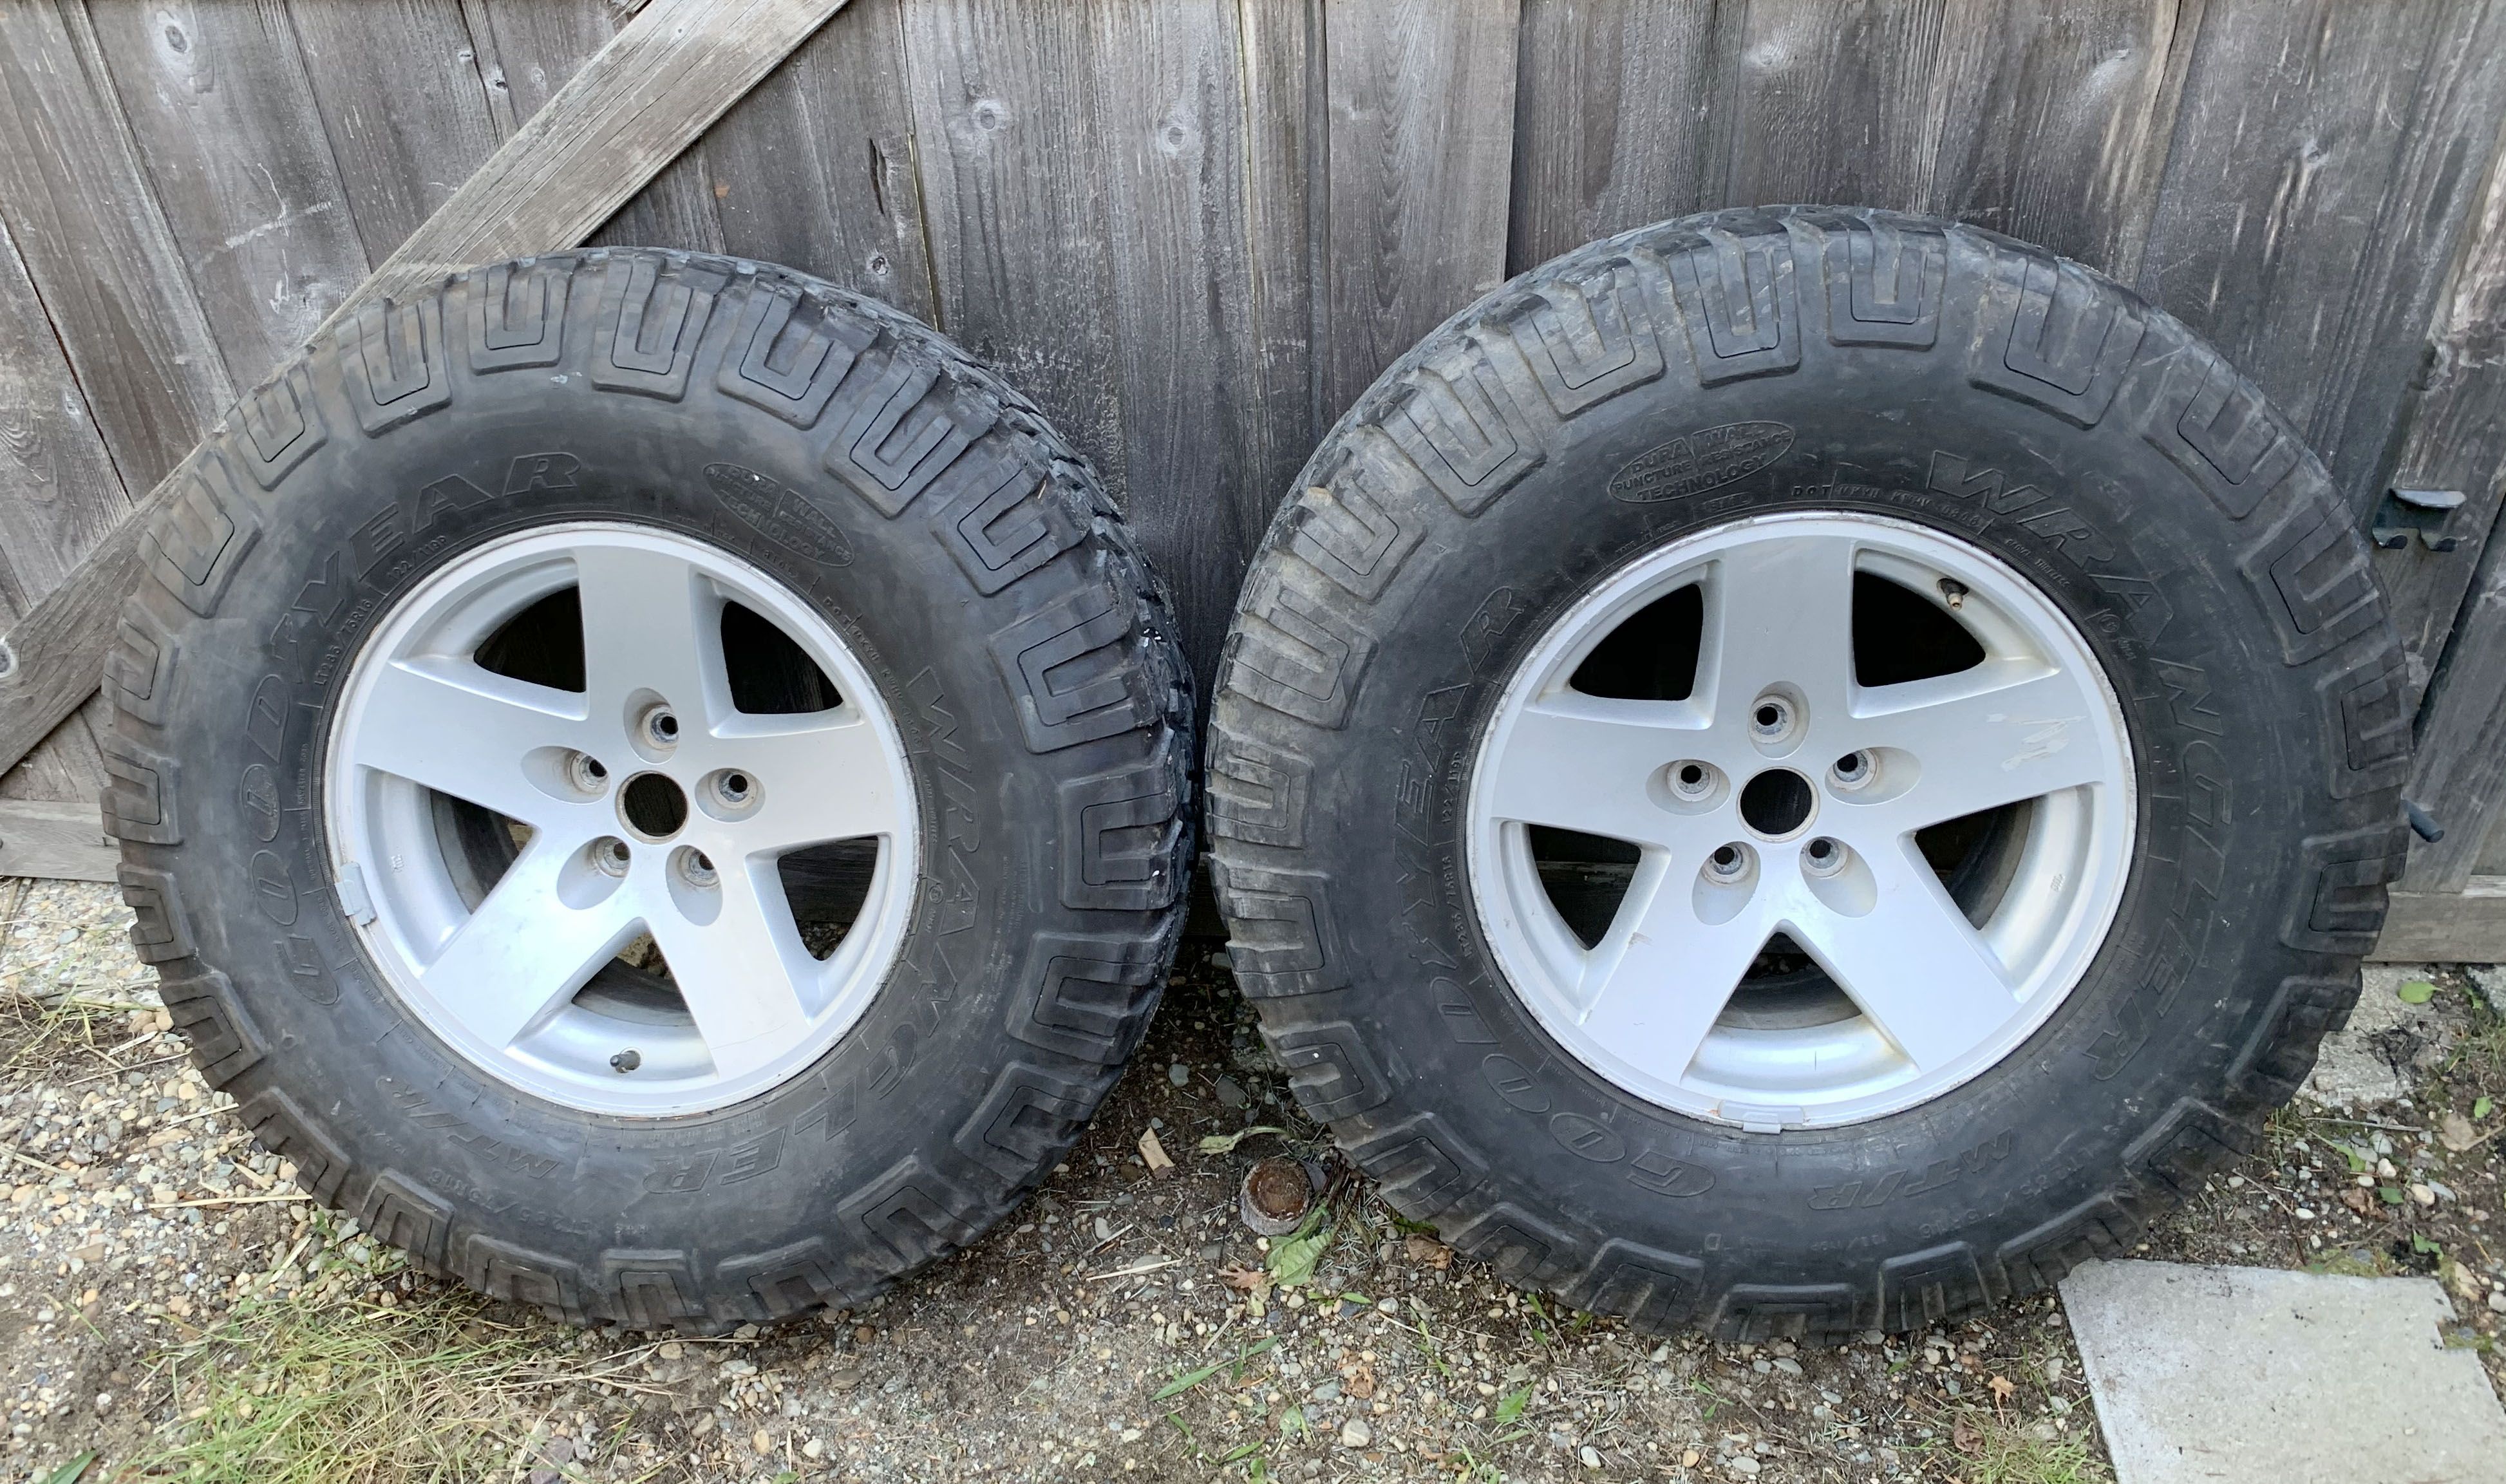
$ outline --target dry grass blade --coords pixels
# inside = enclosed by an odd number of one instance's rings
[[[470,1481],[512,1472],[527,1421],[511,1405],[514,1393],[564,1386],[587,1378],[546,1333],[481,1323],[485,1301],[450,1292],[405,1308],[371,1308],[292,1298],[246,1302],[173,1357],[171,1381],[185,1423],[173,1447],[135,1466],[138,1475],[167,1474],[203,1484],[401,1484],[405,1481]]]

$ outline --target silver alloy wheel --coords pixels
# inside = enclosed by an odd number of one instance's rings
[[[1799,512],[1743,518],[1680,540],[1625,568],[1563,615],[1530,651],[1502,694],[1474,764],[1467,871],[1483,927],[1514,992],[1553,1037],[1598,1075],[1658,1105],[1702,1118],[1760,1129],[1854,1123],[1924,1103],[1998,1063],[2045,1022],[2086,971],[2119,908],[2130,861],[2136,793],[2130,742],[2111,684],[2077,630],[2031,583],[1975,546],[1929,528],[1862,513]],[[1954,673],[1869,688],[1856,682],[1852,605],[1857,573],[1884,579],[1951,609],[1984,658]],[[1690,584],[1699,587],[1703,617],[1693,687],[1680,700],[1607,699],[1572,688],[1579,665],[1632,615]],[[1533,826],[1628,842],[1638,852],[1625,896],[1599,940],[1588,947],[1551,903],[1533,855]],[[2014,805],[2000,888],[1976,923],[1916,846],[1916,830]],[[1740,1014],[1735,993],[1774,936],[1790,937],[1848,1000],[1835,1014],[1785,1017]]]
[[[416,1016],[483,1071],[522,1090],[585,1112],[661,1116],[719,1108],[771,1088],[818,1060],[859,1017],[887,976],[906,930],[918,865],[918,814],[900,729],[864,667],[833,627],[778,583],[724,550],[662,529],[602,522],[541,528],[465,552],[399,602],[358,656],[327,746],[323,783],[333,866],[365,891],[356,931],[388,983]],[[740,711],[734,702],[723,613],[734,600],[780,632],[833,684],[839,705],[791,715]],[[877,841],[877,859],[856,916],[823,960],[806,943],[785,893],[780,858],[830,841]],[[584,689],[572,691],[514,679],[480,663],[480,647],[532,605],[569,588],[579,592]],[[465,890],[464,863],[446,847],[445,795],[502,817],[519,850],[497,877]],[[585,987],[646,934],[660,949],[678,1003],[591,994]]]

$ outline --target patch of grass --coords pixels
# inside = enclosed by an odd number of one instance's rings
[[[2050,1440],[2036,1434],[2035,1425],[2007,1420],[1983,1407],[1968,1407],[1944,1420],[1950,1422],[1949,1438],[1937,1445],[1936,1464],[1961,1484],[2112,1484],[2114,1474],[2089,1442],[2078,1436],[2058,1432]]]
[[[393,1309],[291,1297],[244,1301],[207,1332],[169,1356],[165,1367],[184,1421],[164,1452],[136,1462],[136,1474],[213,1484],[359,1484],[470,1481],[512,1472],[539,1412],[532,1395],[591,1378],[620,1380],[640,1350],[580,1363],[545,1330],[495,1322],[484,1299],[449,1291]]]

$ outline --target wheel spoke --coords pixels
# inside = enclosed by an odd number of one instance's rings
[[[1741,545],[1718,557],[1707,585],[1700,689],[1711,695],[1714,716],[1729,723],[1769,685],[1783,682],[1799,688],[1816,715],[1844,716],[1852,692],[1852,599],[1856,542],[1837,535],[1797,535]]]
[[[1658,852],[1646,852],[1611,929],[1586,959],[1581,1024],[1587,1035],[1652,1069],[1685,1071],[1770,934],[1763,913],[1746,909],[1731,921],[1712,925],[1698,918],[1693,900],[1695,863],[1680,864]]]
[[[742,1076],[771,1060],[809,1034],[809,1018],[802,998],[802,982],[817,967],[801,941],[772,864],[757,863],[740,869],[724,868],[720,875],[721,910],[708,922],[696,922],[666,906],[651,913],[651,929],[721,1078]]]
[[[1648,795],[1647,778],[1671,760],[1700,755],[1709,742],[1700,709],[1682,703],[1611,700],[1570,693],[1531,704],[1517,716],[1483,796],[1493,817],[1642,843],[1667,844],[1673,821]]]
[[[358,718],[351,763],[381,770],[533,825],[543,825],[571,808],[531,783],[523,768],[527,755],[541,747],[579,744],[585,737],[582,696],[502,677],[463,659],[417,655],[379,668]]]
[[[1889,808],[1895,828],[1911,830],[2107,778],[2121,766],[2121,760],[2108,757],[2096,719],[2104,704],[2072,676],[2027,660],[2004,660],[1965,672],[1863,692],[1865,713],[1856,723],[1857,738],[1870,745],[1900,749],[1918,763],[1919,782]]]
[[[628,697],[648,690],[667,701],[679,716],[683,735],[702,730],[732,714],[720,635],[723,600],[711,582],[686,559],[669,553],[626,546],[588,546],[575,551],[588,688],[595,715],[604,707],[623,715]]]
[[[1832,910],[1802,893],[1786,929],[1922,1073],[1940,1070],[1986,1040],[2006,1023],[2018,1007],[2000,967],[1910,841],[1865,856],[1878,880],[1877,901],[1868,911],[1855,916]]]
[[[869,720],[848,707],[808,717],[738,717],[735,731],[720,730],[705,746],[705,764],[747,772],[764,795],[756,814],[729,828],[744,854],[770,855],[829,841],[874,835],[894,835],[908,827],[905,802],[898,795],[883,741]]]
[[[590,868],[577,860],[577,850],[543,836],[518,858],[468,919],[457,929],[418,975],[429,996],[484,1043],[502,1050],[547,1014],[567,1003],[578,989],[633,936],[637,922],[631,893],[621,888],[588,908],[568,907],[556,889],[565,872]]]

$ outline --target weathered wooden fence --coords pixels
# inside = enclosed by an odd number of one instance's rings
[[[1181,596],[1186,642],[1205,680],[1248,552],[1319,432],[1414,337],[1511,272],[1616,229],[1720,205],[1815,199],[1946,214],[2053,246],[2129,282],[2218,341],[2298,421],[2368,520],[2389,486],[2463,491],[2442,552],[2420,538],[2379,558],[2408,642],[2424,748],[2416,795],[2452,831],[2415,857],[2388,947],[2506,956],[2506,550],[2491,543],[2506,449],[2506,0],[853,0],[613,217],[592,239],[732,252],[799,265],[926,318],[1007,371],[1094,461]],[[232,400],[290,351],[610,40],[636,6],[600,0],[0,1],[0,627],[64,599],[79,565]],[[99,713],[90,701],[0,779],[0,870],[94,872]],[[719,0],[658,0],[701,22]]]

